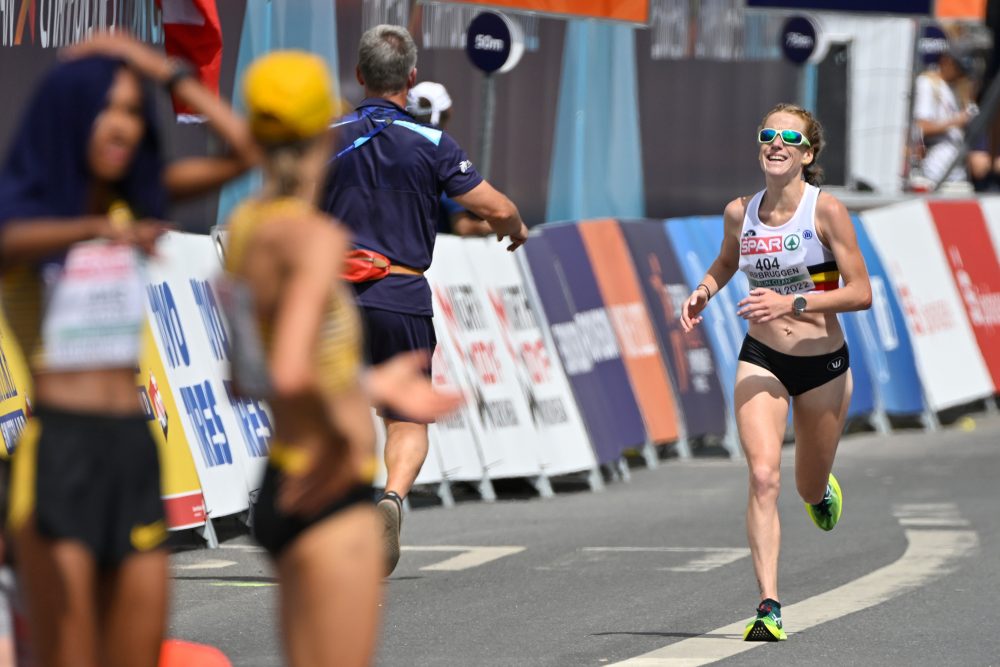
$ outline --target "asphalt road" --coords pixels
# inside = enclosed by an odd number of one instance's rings
[[[834,532],[822,533],[811,524],[793,488],[793,448],[784,449],[783,531],[780,588],[789,640],[779,644],[745,644],[737,633],[756,606],[757,592],[745,542],[745,464],[721,459],[667,460],[656,470],[634,468],[631,483],[613,483],[597,494],[568,483],[553,500],[539,500],[509,492],[496,503],[460,502],[455,508],[425,507],[407,513],[402,538],[409,547],[385,588],[384,619],[377,665],[606,665],[629,660],[632,665],[1000,665],[1000,418],[979,415],[934,434],[907,429],[888,437],[860,433],[843,439],[835,468],[845,495],[844,516]],[[266,559],[245,536],[234,530],[219,550],[191,549],[173,555],[174,595],[171,635],[218,646],[240,667],[281,665],[274,609],[276,588]]]

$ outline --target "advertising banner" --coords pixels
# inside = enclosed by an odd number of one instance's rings
[[[901,307],[913,346],[917,365],[929,405],[935,412],[992,395],[994,386],[964,309],[928,208],[922,199],[864,212],[861,219],[871,241],[882,259]]]
[[[549,332],[574,395],[599,463],[608,464],[620,458],[623,450],[643,441],[644,433],[637,407],[630,411],[634,421],[621,423],[621,415],[614,415],[605,400],[602,384],[603,377],[596,367],[594,356],[575,317],[575,312],[569,300],[566,280],[548,244],[546,236],[535,232],[519,252],[524,254],[520,257],[526,283],[532,287],[531,294],[536,298],[535,311],[546,320],[544,324]]]
[[[872,291],[872,306],[869,310],[858,313],[856,321],[868,354],[867,358],[878,397],[884,410],[889,414],[902,415],[913,415],[922,413],[925,407],[920,378],[918,374],[912,346],[901,308],[896,298],[881,258],[875,249],[864,226],[857,216],[852,216],[859,246],[867,267]]]
[[[649,23],[649,0],[440,0],[445,3],[483,6],[534,13],[616,20],[638,23]]]
[[[532,416],[516,379],[516,368],[505,347],[500,333],[495,329],[476,287],[476,272],[463,254],[463,243],[459,237],[441,236],[436,243],[433,265],[426,275],[432,286],[438,346],[445,346],[445,352],[470,403],[471,428],[481,449],[489,476],[495,478],[537,476],[542,470],[541,441],[532,423]]]
[[[29,398],[31,390],[31,377],[25,360],[4,316],[0,310],[0,433],[3,439],[4,449],[0,454],[0,458],[5,458],[13,453],[30,412]]]
[[[841,313],[839,317],[849,350],[850,358],[850,369],[852,377],[853,389],[847,415],[849,419],[871,415],[876,409],[872,374],[870,370],[871,366],[859,319],[859,312]]]
[[[640,220],[620,223],[642,286],[649,312],[671,372],[688,436],[701,436],[709,434],[724,435],[726,428],[725,402],[712,349],[706,340],[705,330],[699,327],[686,334],[680,326],[681,307],[691,291],[661,221]]]
[[[615,331],[592,269],[583,240],[575,223],[542,226],[542,236],[547,242],[563,279],[563,285],[574,314],[575,332],[579,335],[583,350],[577,353],[574,362],[586,368],[593,365],[599,377],[603,398],[625,448],[641,446],[647,442],[647,431],[623,361]],[[560,331],[555,337],[565,336],[566,332]]]
[[[715,358],[719,368],[719,376],[728,400],[733,396],[738,356],[745,333],[743,321],[736,314],[736,303],[747,293],[735,275],[728,285],[715,295],[702,313],[704,319],[700,326],[707,336],[716,353]],[[719,246],[705,241],[705,236],[711,233],[713,220],[702,218],[680,218],[668,220],[663,223],[690,291],[700,282],[717,255]],[[720,240],[722,223],[721,216],[717,221]]]
[[[148,263],[147,308],[154,341],[165,372],[165,382],[156,377],[160,392],[169,391],[180,414],[177,428],[182,429],[190,446],[204,496],[207,515],[211,518],[237,513],[248,509],[250,491],[259,488],[271,435],[270,418],[264,406],[258,401],[237,398],[233,395],[228,366],[229,336],[211,284],[222,269],[211,237],[170,232],[157,244],[158,256]]]
[[[577,225],[602,297],[617,337],[625,368],[651,440],[658,443],[671,442],[679,439],[677,409],[664,361],[643,297],[639,280],[620,227],[615,220],[607,219],[582,222]]]
[[[548,346],[530,304],[515,257],[492,239],[471,239],[463,239],[462,253],[476,269],[477,287],[516,370],[515,378],[529,407],[533,423],[540,436],[542,464],[546,474],[556,475],[592,469],[596,466],[596,460],[572,394],[557,355]]]
[[[929,201],[928,205],[939,235],[943,249],[980,349],[993,381],[994,388],[1000,388],[1000,266],[983,213],[977,200],[964,201]]]

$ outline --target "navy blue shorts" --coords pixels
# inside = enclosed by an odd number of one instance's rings
[[[364,321],[366,357],[369,364],[376,365],[390,359],[400,353],[417,350],[425,350],[431,356],[437,346],[432,317],[400,313],[376,308],[360,307]],[[419,422],[390,409],[377,406],[381,416],[400,421]],[[428,378],[432,375],[429,365],[425,372]]]

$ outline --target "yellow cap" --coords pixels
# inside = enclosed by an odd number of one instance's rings
[[[333,95],[330,75],[322,58],[305,52],[288,50],[273,52],[258,59],[250,66],[243,79],[243,89],[251,130],[258,140],[265,143],[282,143],[311,138],[325,131],[340,107]]]

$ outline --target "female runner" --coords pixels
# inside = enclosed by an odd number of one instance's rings
[[[345,229],[313,206],[332,145],[328,129],[336,111],[329,76],[321,59],[299,51],[272,52],[250,66],[243,83],[251,130],[265,151],[263,190],[235,211],[227,228],[226,276],[219,289],[233,329],[233,377],[240,393],[268,400],[274,416],[274,438],[260,494],[254,506],[254,535],[275,559],[280,583],[281,626],[289,665],[369,665],[375,644],[383,563],[371,483],[375,471],[374,430],[370,398],[427,419],[435,419],[458,407],[460,396],[436,392],[421,370],[427,362],[420,354],[399,356],[363,374],[360,320],[349,291],[338,280],[350,245]]]
[[[256,159],[256,149],[244,122],[194,78],[190,69],[127,37],[99,37],[70,51],[71,60],[55,66],[38,86],[0,173],[0,259],[3,271],[3,307],[33,375],[34,407],[13,458],[9,525],[25,590],[34,653],[42,666],[153,667],[157,662],[167,618],[167,554],[161,547],[166,537],[157,449],[139,400],[135,376],[145,315],[142,265],[165,227],[161,222],[169,198],[201,194],[246,170]],[[184,159],[165,166],[146,82],[160,83],[205,117],[209,126],[235,150],[235,157]]]
[[[725,236],[719,254],[702,280],[684,304],[682,326],[689,331],[702,321],[701,312],[738,269],[746,273],[751,289],[748,296],[739,302],[737,314],[749,321],[749,330],[739,355],[734,402],[738,429],[749,469],[748,540],[762,599],[743,636],[746,641],[786,640],[777,588],[780,529],[777,505],[780,483],[781,449],[790,403],[793,407],[796,487],[814,524],[826,531],[833,529],[842,514],[843,494],[831,471],[850,400],[852,388],[848,350],[836,313],[867,309],[872,302],[869,279],[848,212],[840,200],[817,189],[823,172],[815,162],[825,143],[819,122],[805,108],[781,103],[766,114],[758,131],[758,158],[765,177],[765,189],[752,196],[737,198],[728,204],[724,214]]]

